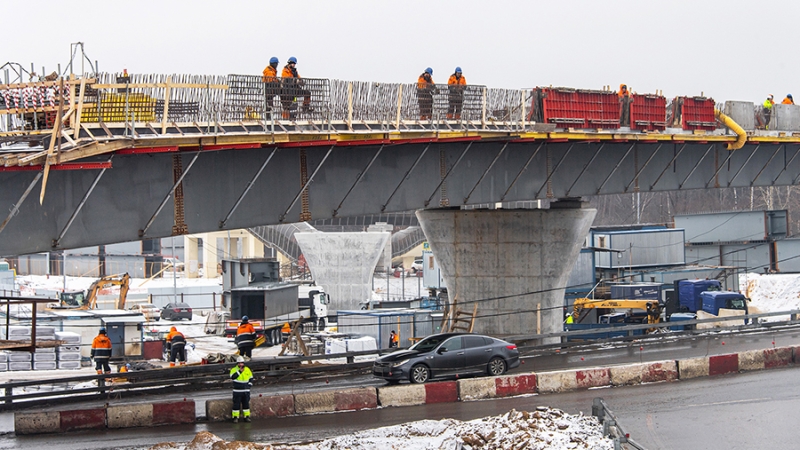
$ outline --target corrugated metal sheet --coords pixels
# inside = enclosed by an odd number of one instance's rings
[[[405,309],[395,309],[391,310],[345,311],[337,311],[337,326],[339,332],[353,335],[374,337],[379,348],[389,348],[389,336],[392,330],[398,333],[400,340],[400,346],[407,347],[414,343],[409,338],[419,338],[440,332],[439,327],[441,320],[442,313],[436,311]]]
[[[761,272],[766,268],[770,268],[770,257],[769,244],[766,243],[758,245],[737,244],[733,245],[724,245],[720,247],[721,261],[719,265],[740,267],[747,271],[752,272],[754,271]]]
[[[685,264],[684,245],[684,229],[654,229],[652,230],[643,230],[594,233],[593,238],[593,245],[597,247],[624,251],[620,253],[614,252],[596,252],[596,266],[600,268],[621,268],[630,267],[634,268]]]
[[[776,242],[777,252],[777,270],[781,272],[800,272],[800,239],[785,239]]]
[[[589,249],[582,249],[579,254],[577,259],[572,269],[567,285],[567,291],[594,285],[595,281],[594,252]]]

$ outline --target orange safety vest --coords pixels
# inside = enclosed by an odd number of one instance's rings
[[[435,84],[431,76],[430,81],[424,77],[428,73],[424,73],[418,77],[418,89],[425,89],[430,88]]]
[[[104,359],[106,360],[110,359],[112,351],[112,345],[110,339],[106,335],[100,334],[95,337],[92,344],[91,353],[91,357],[96,360],[100,359]]]
[[[787,97],[783,99],[782,104],[794,104],[793,100]]]
[[[262,81],[265,82],[272,82],[277,81],[277,68],[270,65],[268,65],[263,71]]]
[[[448,81],[448,85],[467,85],[466,80],[464,76],[463,75],[460,77],[456,77],[455,73],[450,76],[450,77]]]
[[[630,92],[624,84],[621,84],[620,87],[618,94],[619,97],[628,97],[630,96]]]
[[[301,78],[298,73],[295,67],[295,69],[290,68],[288,64],[282,69],[282,75],[280,75],[284,78]]]

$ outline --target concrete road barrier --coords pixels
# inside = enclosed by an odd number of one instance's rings
[[[718,355],[709,357],[709,376],[738,372],[739,368],[739,354],[728,354],[726,355]]]
[[[335,391],[323,391],[319,392],[314,392],[298,394],[294,395],[295,410],[297,414],[307,414],[323,412],[331,412],[336,410],[335,395]]]
[[[279,417],[293,415],[295,414],[294,396],[290,394],[275,396],[260,396],[251,397],[250,406],[252,415],[257,418],[272,417]]]
[[[226,399],[206,400],[206,419],[211,422],[216,422],[229,420],[232,416],[233,403],[231,398]]]
[[[495,384],[496,397],[504,397],[524,394],[537,393],[537,375],[532,373],[531,374],[527,374],[504,376],[494,378]]]
[[[764,350],[764,365],[766,369],[788,366],[793,363],[793,347],[777,347],[779,348],[767,349]]]
[[[183,399],[185,400],[178,402],[152,403],[152,425],[164,425],[175,424],[196,423],[195,401]]]
[[[424,385],[412,384],[414,385],[402,385],[381,387],[377,388],[378,401],[381,406],[406,406],[421,405],[426,403],[426,390]]]
[[[749,371],[756,370],[761,370],[765,368],[765,359],[764,350],[751,350],[740,353],[738,357],[738,370],[742,371],[743,370]]]
[[[60,426],[62,432],[85,429],[106,429],[106,411],[104,407],[100,408],[79,410],[65,411],[60,411]]]
[[[463,401],[477,400],[481,399],[494,398],[496,397],[496,386],[494,378],[474,378],[470,379],[457,380],[459,398]]]
[[[14,418],[14,425],[15,433],[19,435],[30,434],[56,433],[61,432],[60,419],[60,412],[37,412],[35,413],[15,413]]]
[[[613,367],[610,368],[610,377],[611,385],[618,386],[667,381],[672,381],[678,378],[678,373],[677,366],[675,361],[662,361],[660,362],[645,363]]]
[[[611,386],[611,372],[609,368],[587,368],[585,369],[571,370],[537,373],[537,381],[538,393],[548,393],[565,392],[594,387]]]
[[[106,408],[107,422],[108,428],[148,427],[153,425],[153,405],[149,403],[135,404],[110,405]]]
[[[456,381],[442,381],[444,382],[439,382],[424,384],[425,388],[425,404],[438,403],[443,403],[456,402],[459,400],[458,393],[458,386]]]
[[[693,358],[677,361],[679,379],[689,379],[709,376],[709,357],[703,357],[701,358]]]
[[[377,393],[376,388],[359,388],[349,389],[342,391],[335,392],[334,399],[335,407],[335,411],[348,411],[366,409],[373,409],[378,407]]]

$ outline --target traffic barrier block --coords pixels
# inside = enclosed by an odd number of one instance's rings
[[[504,397],[525,394],[535,393],[537,388],[537,379],[535,374],[521,374],[523,375],[506,376],[502,376],[494,378],[496,395],[498,397]]]
[[[375,388],[356,388],[335,392],[334,399],[336,411],[345,411],[377,408],[377,392]]]
[[[426,389],[424,385],[414,385],[393,386],[381,387],[377,388],[378,396],[378,401],[381,406],[408,406],[426,404]]]
[[[196,423],[195,401],[191,400],[185,400],[180,402],[156,403],[153,404],[152,419],[153,425],[181,424],[188,423]]]
[[[738,354],[728,354],[726,355],[718,355],[709,357],[709,374],[710,376],[736,372],[739,370],[739,365]]]
[[[537,383],[538,387],[538,392],[543,394],[548,393],[557,393],[577,390],[578,384],[577,386],[576,370],[567,370],[563,371],[544,372],[538,373]]]
[[[701,358],[693,358],[682,360],[678,360],[677,363],[679,379],[688,379],[709,376],[709,357],[703,357]]]
[[[14,413],[14,430],[17,435],[30,434],[57,433],[61,431],[60,424],[60,412],[37,412],[35,413]]]
[[[138,404],[110,405],[106,408],[107,420],[107,424],[108,428],[148,427],[153,425],[153,404],[145,403],[147,404]]]
[[[251,398],[250,404],[251,414],[255,417],[263,418],[264,417],[276,417],[287,416],[295,414],[294,396],[290,394],[284,395],[263,397],[261,396]]]
[[[678,375],[677,368],[675,361],[661,361],[663,362],[644,363],[610,368],[611,384],[615,386],[667,381],[671,381],[677,379]]]
[[[232,399],[218,399],[216,400],[207,400],[205,405],[206,411],[206,419],[211,422],[225,421],[230,419],[232,415],[233,404]]]
[[[578,389],[587,389],[593,387],[611,386],[611,373],[609,368],[596,368],[594,369],[583,369],[575,371],[576,383]]]
[[[793,360],[792,347],[778,347],[780,348],[764,349],[764,362],[765,368],[769,369],[771,368],[787,366],[791,364]]]
[[[456,381],[443,381],[445,382],[440,382],[425,384],[425,404],[456,402],[458,401],[458,387]]]
[[[106,412],[105,408],[97,408],[93,409],[65,411],[60,412],[60,428],[63,432],[82,429],[106,429]]]
[[[493,398],[496,396],[496,386],[494,378],[469,378],[467,379],[462,379],[457,381],[459,397],[462,401],[476,400],[480,399]]]
[[[322,392],[314,392],[298,394],[294,395],[295,414],[307,414],[323,412],[331,412],[336,410],[335,397],[335,391],[324,391]]]
[[[764,359],[764,350],[752,350],[739,353],[738,360],[738,370],[743,371],[761,370],[765,368]]]

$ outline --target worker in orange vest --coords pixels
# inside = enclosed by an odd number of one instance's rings
[[[281,87],[281,82],[277,72],[278,68],[279,60],[277,57],[270,57],[269,64],[262,72],[262,80],[265,84],[266,110],[269,115],[273,108],[273,100],[275,96],[280,95]]]
[[[296,115],[296,106],[295,102],[297,98],[303,97],[302,112],[314,112],[310,105],[311,101],[311,92],[304,88],[304,83],[299,74],[296,68],[297,59],[292,56],[288,60],[282,71],[282,79],[283,84],[282,89],[281,99],[283,107],[283,113],[282,117],[285,119],[294,118]]]
[[[630,126],[630,104],[632,101],[632,97],[630,92],[626,84],[620,84],[620,87],[618,93],[621,108],[620,109],[620,126]]]
[[[399,337],[394,330],[392,330],[390,336],[389,348],[397,348],[399,345]]]
[[[237,330],[237,335],[235,339],[240,355],[250,358],[252,357],[252,351],[255,346],[256,332],[252,324],[250,324],[248,316],[243,316]]]
[[[186,365],[186,360],[185,347],[186,341],[185,336],[181,333],[177,331],[176,327],[172,326],[166,340],[170,354],[170,367],[175,367],[175,361],[178,360],[181,365]]]
[[[791,94],[787,94],[787,96],[783,99],[782,104],[794,104],[793,98]]]
[[[465,77],[462,74],[462,70],[460,67],[456,67],[454,72],[450,77],[448,81],[449,97],[449,106],[447,115],[447,119],[452,119],[459,120],[461,117],[461,113],[463,106],[466,81]]]
[[[106,373],[107,374],[111,373],[109,362],[112,352],[112,344],[106,333],[106,328],[101,328],[98,335],[93,340],[91,351],[91,356],[94,360],[96,365],[96,370],[98,374]]]
[[[433,96],[434,82],[432,78],[433,69],[429,67],[418,77],[417,88],[417,93],[420,115],[420,120],[429,120],[432,118],[433,102]]]

